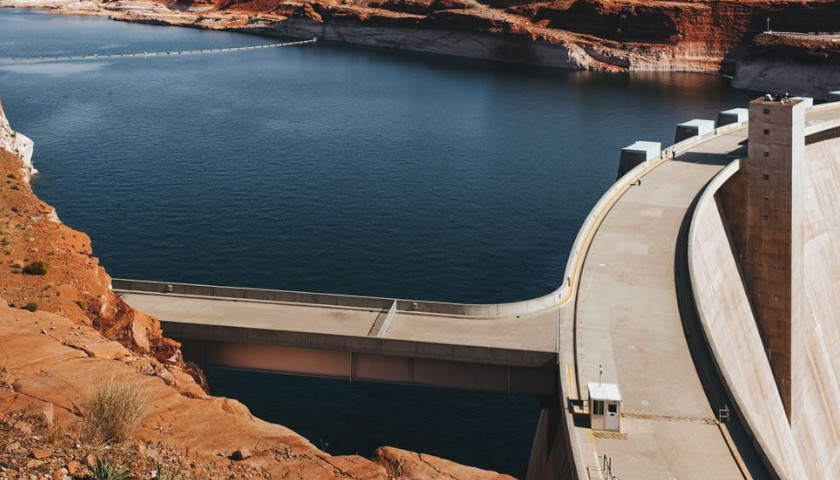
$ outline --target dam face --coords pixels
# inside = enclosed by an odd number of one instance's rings
[[[738,411],[770,467],[781,478],[829,478],[840,473],[840,422],[836,419],[840,406],[840,302],[837,295],[840,283],[840,138],[827,120],[825,129],[806,135],[802,103],[757,100],[750,104],[749,158],[734,162],[714,179],[696,206],[689,243],[692,286],[706,339]]]

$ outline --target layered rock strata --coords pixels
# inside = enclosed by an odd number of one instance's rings
[[[762,34],[756,37],[749,47],[743,59],[739,62],[733,82],[735,87],[772,92],[786,92],[795,95],[826,98],[830,92],[840,90],[840,35],[823,34],[819,35]]]
[[[264,34],[305,38],[315,36],[327,40],[529,64],[586,69],[629,71],[647,70],[733,73],[755,35],[766,29],[768,17],[775,30],[802,32],[834,29],[840,19],[840,3],[827,1],[694,1],[670,2],[651,0],[570,0],[548,1],[512,0],[203,0],[172,2],[164,0],[0,0],[0,6],[49,7],[60,13],[106,15],[114,19],[214,29],[227,29]]]

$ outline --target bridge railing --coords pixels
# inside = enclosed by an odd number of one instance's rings
[[[546,310],[556,306],[554,293],[544,296],[519,302],[491,304],[469,304],[362,296],[237,287],[204,285],[157,281],[122,279],[114,278],[112,282],[112,288],[117,291],[209,297],[283,303],[293,303],[354,308],[387,310],[396,304],[396,311],[418,314],[428,314],[461,317],[489,318],[538,312]]]
[[[383,298],[333,294],[237,287],[219,286],[142,280],[112,279],[112,286],[113,290],[195,296],[287,303],[296,303],[374,309],[387,309],[394,303],[393,299]]]

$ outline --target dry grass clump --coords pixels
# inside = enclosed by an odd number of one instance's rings
[[[27,265],[23,269],[23,273],[30,275],[38,275],[42,276],[47,274],[49,270],[50,266],[48,262],[41,260],[37,260]]]
[[[82,437],[90,444],[115,444],[127,440],[138,426],[146,411],[145,399],[142,390],[135,384],[116,380],[112,378],[92,394],[87,403],[87,409],[82,428]]]
[[[9,371],[4,360],[0,360],[0,390],[11,387],[9,379]]]
[[[131,470],[128,465],[115,461],[110,461],[106,456],[102,456],[97,458],[93,467],[89,469],[88,476],[94,480],[129,480],[131,477]]]

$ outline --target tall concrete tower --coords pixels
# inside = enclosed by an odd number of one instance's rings
[[[728,214],[734,242],[738,251],[745,283],[758,324],[763,343],[788,419],[791,417],[791,369],[792,331],[799,323],[802,302],[803,206],[803,185],[805,145],[804,124],[806,104],[799,100],[769,100],[762,98],[749,103],[749,133],[748,158],[742,161],[740,171],[731,191],[737,198]]]

